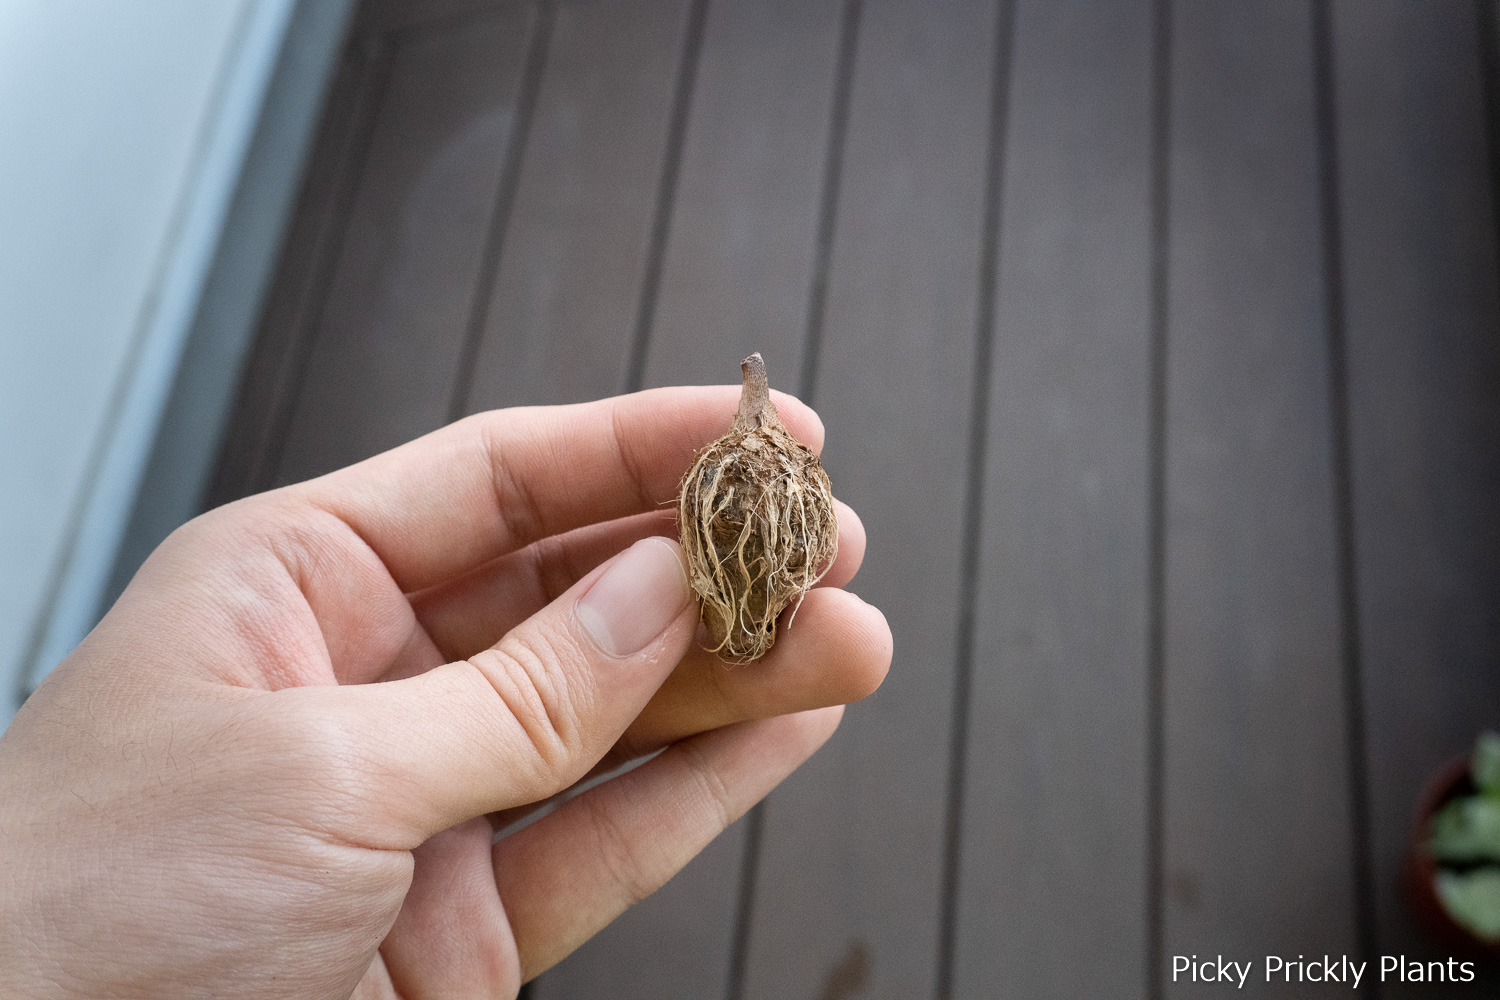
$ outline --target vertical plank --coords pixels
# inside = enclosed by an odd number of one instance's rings
[[[1500,237],[1500,198],[1495,193],[1500,184],[1500,7],[1495,0],[1474,0],[1477,36],[1477,59],[1481,90],[1481,111],[1486,142],[1487,164],[1490,184],[1492,220],[1498,237]]]
[[[354,35],[346,45],[319,124],[317,136],[272,282],[264,302],[258,330],[238,386],[235,404],[204,501],[204,508],[211,508],[268,487],[297,383],[327,286],[329,272],[356,187],[356,175],[372,130],[388,65],[385,48],[369,35]]]
[[[955,997],[1127,997],[1142,991],[1146,967],[1146,585],[1150,347],[1152,20],[1149,5],[1118,5],[1105,10],[1079,0],[1018,4],[1009,109],[976,616],[953,981]]]
[[[514,120],[533,13],[531,5],[518,5],[395,35],[391,70],[374,133],[360,173],[359,187],[279,463],[277,480],[287,483],[315,476],[377,453],[440,426],[447,418],[488,225]]]
[[[1252,5],[1224,2],[1174,5],[1167,360],[1165,676],[1165,950],[1167,955],[1335,955],[1356,953],[1347,725],[1343,687],[1318,173],[1311,10],[1306,0],[1280,0]],[[1267,984],[1259,966],[1244,989],[1252,995],[1283,995],[1285,984]],[[1168,961],[1166,995],[1193,996],[1203,985],[1171,980]]]
[[[724,995],[734,923],[735,898],[740,861],[744,847],[743,820],[718,837],[682,871],[657,892],[628,911],[567,958],[532,982],[529,1000],[713,1000]]]
[[[710,384],[738,381],[737,360],[758,349],[766,357],[775,386],[792,392],[801,382],[801,363],[840,22],[841,0],[771,0],[759,3],[731,3],[711,8],[685,148],[681,176],[645,372],[645,385]]]
[[[536,109],[496,273],[488,275],[487,306],[466,396],[466,408],[570,402],[607,396],[623,388],[664,169],[668,162],[672,109],[684,76],[693,2],[632,0],[610,3],[563,0],[558,4]],[[700,997],[722,991],[723,960],[732,931],[732,913],[714,899],[732,898],[739,851],[734,833],[712,844],[687,872],[530,986],[533,1000],[593,997]]]
[[[690,8],[690,0],[621,0],[609,3],[564,0],[557,10],[545,76],[522,167],[521,178],[474,365],[468,408],[572,402],[610,396],[623,388],[646,260]]]
[[[1403,900],[1400,867],[1416,800],[1425,782],[1444,761],[1465,751],[1480,728],[1494,726],[1500,693],[1500,508],[1495,489],[1500,477],[1500,301],[1497,291],[1494,219],[1474,11],[1469,5],[1335,4],[1333,26],[1348,373],[1360,649],[1365,697],[1376,910],[1381,951],[1421,958],[1445,955],[1413,927]],[[1441,989],[1387,982],[1384,996],[1471,995],[1473,984]]]
[[[837,491],[861,513],[872,543],[857,588],[887,613],[898,642],[897,661],[880,693],[850,711],[832,742],[773,794],[767,805],[742,994],[755,999],[802,996],[906,998],[929,995],[935,979],[948,733],[952,693],[959,559],[977,296],[997,4],[988,0],[949,0],[919,4],[872,0],[862,12],[815,397],[828,431],[825,458]]]
[[[456,19],[514,4],[517,0],[361,0],[354,28],[358,31],[385,32],[402,31],[421,25]]]
[[[680,175],[645,368],[646,386],[735,380],[738,360],[757,348],[766,354],[776,386],[795,389],[801,354],[842,0],[768,0],[710,6],[684,141]],[[728,830],[663,889],[631,909],[535,985],[535,999],[610,997],[619,1000],[703,1000],[724,995],[730,970],[743,856],[747,847],[746,822]]]
[[[99,618],[113,605],[145,559],[170,532],[203,510],[203,503],[234,407],[236,391],[255,340],[258,322],[295,210],[297,197],[344,49],[354,5],[353,0],[296,2],[223,225],[223,236],[213,257],[132,508],[94,617]]]

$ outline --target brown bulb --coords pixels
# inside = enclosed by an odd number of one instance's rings
[[[770,400],[765,364],[758,352],[741,362],[743,385],[738,411],[730,431],[701,450],[681,483],[678,508],[680,535],[710,643],[705,647],[730,663],[748,663],[764,655],[774,645],[780,612],[801,600],[829,568],[837,551],[838,532],[830,481],[817,456],[787,432]],[[796,611],[794,606],[786,624],[790,627]]]

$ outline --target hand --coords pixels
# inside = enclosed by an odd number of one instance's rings
[[[697,618],[666,503],[696,449],[727,427],[738,389],[664,389],[592,404],[483,413],[345,470],[213,510],[178,530],[155,552],[105,619],[27,702],[0,741],[0,996],[13,997],[508,997],[672,874],[830,737],[845,703],[871,693],[889,666],[891,638],[881,613],[840,589],[859,566],[865,535],[852,511],[840,509],[841,555],[768,657],[731,669],[696,647]],[[586,775],[665,747],[663,753],[492,844],[494,824]],[[789,430],[817,449],[823,428],[808,408],[784,395],[776,400]]]

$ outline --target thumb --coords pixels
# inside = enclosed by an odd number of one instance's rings
[[[544,798],[577,781],[617,740],[685,653],[697,622],[680,546],[671,539],[655,537],[641,540],[587,576],[488,650],[416,676],[391,682],[318,689],[331,701],[337,727],[367,777],[354,786],[372,801],[362,804],[364,833],[394,846],[409,847],[465,819]]]

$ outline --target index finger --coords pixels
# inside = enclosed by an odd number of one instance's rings
[[[287,490],[345,522],[378,555],[402,591],[410,592],[438,584],[536,540],[589,524],[658,508],[673,501],[681,478],[699,448],[728,430],[739,402],[739,386],[658,388],[585,404],[489,411],[469,417],[370,459]],[[815,412],[792,396],[772,393],[787,430],[815,451],[822,449],[823,427]]]

